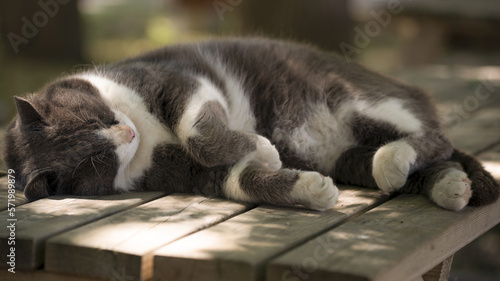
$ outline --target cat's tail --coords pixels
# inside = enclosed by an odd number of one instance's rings
[[[500,194],[500,186],[493,177],[483,166],[477,159],[465,153],[455,149],[450,160],[458,162],[462,165],[464,171],[472,182],[472,196],[469,201],[468,205],[475,206],[490,204],[496,201]]]

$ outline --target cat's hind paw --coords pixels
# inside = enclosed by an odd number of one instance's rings
[[[372,174],[379,188],[384,191],[391,192],[400,189],[406,182],[410,171],[410,167],[415,161],[417,156],[415,150],[410,145],[403,141],[396,141],[388,144],[378,149],[374,156]]]
[[[299,179],[296,183],[291,193],[293,199],[308,208],[320,211],[332,208],[338,200],[339,192],[337,188],[330,177],[325,177],[316,172],[300,172]]]
[[[457,170],[453,170],[446,174],[443,179],[436,182],[432,188],[430,196],[432,200],[442,207],[446,209],[457,211],[463,209],[467,205],[472,194],[471,186],[471,182],[468,178],[466,173]]]

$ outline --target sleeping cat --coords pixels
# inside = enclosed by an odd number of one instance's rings
[[[193,193],[222,197],[238,201],[287,205],[298,204],[318,211],[333,207],[339,194],[334,182],[377,188],[387,192],[421,193],[445,209],[459,210],[468,204],[479,205],[494,202],[499,194],[499,186],[477,160],[454,149],[444,134],[430,97],[421,90],[369,71],[358,65],[346,62],[341,58],[304,45],[255,38],[214,40],[193,44],[171,46],[114,64],[61,78],[26,98],[15,97],[18,115],[8,129],[3,155],[8,167],[17,171],[17,187],[23,189],[27,198],[33,200],[57,194],[101,195],[132,191],[156,190]]]

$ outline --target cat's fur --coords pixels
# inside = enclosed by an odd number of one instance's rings
[[[349,64],[339,57],[302,45],[263,39],[231,39],[168,47],[117,63],[83,73],[68,76],[50,84],[36,94],[16,99],[19,115],[11,124],[5,142],[4,157],[9,168],[17,171],[17,184],[31,201],[55,194],[99,195],[136,190],[155,190],[196,193],[249,202],[280,204],[301,204],[309,208],[321,210],[333,207],[339,192],[332,181],[377,188],[389,192],[396,191],[425,194],[443,208],[458,210],[468,204],[477,205],[494,202],[499,194],[499,186],[477,160],[454,149],[444,134],[437,116],[435,107],[428,95],[419,89],[369,71],[356,64]]]

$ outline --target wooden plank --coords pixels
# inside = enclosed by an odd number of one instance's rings
[[[265,262],[279,254],[342,222],[352,216],[387,200],[388,196],[379,191],[353,187],[342,187],[338,203],[333,209],[322,212],[315,212],[303,209],[281,208],[265,206],[254,209],[217,225],[184,238],[166,246],[155,253],[154,266],[154,280],[175,280],[179,281],[188,280],[259,280],[264,274]]]
[[[484,152],[478,155],[478,159],[482,162],[486,170],[488,170],[493,176],[496,180],[500,182],[500,144],[499,144]]]
[[[16,270],[15,273],[11,273],[6,270],[0,270],[0,280],[17,281],[30,281],[34,280],[39,281],[109,281],[109,279],[102,279],[92,278],[62,274],[47,272],[44,270],[36,270],[32,271],[20,270]],[[115,277],[110,280],[119,281],[126,281],[128,276],[120,273],[117,273]]]
[[[421,0],[413,2],[401,2],[403,16],[413,15],[448,19],[453,18],[464,18],[480,20],[500,20],[500,8],[497,1],[493,0],[483,0],[472,2],[465,0],[443,1]],[[393,2],[386,0],[366,0],[361,2],[367,11],[387,9],[387,6],[393,4]]]
[[[4,177],[0,177],[0,211],[7,210],[9,201],[8,200],[8,180],[7,176],[2,176]],[[24,195],[24,191],[15,190],[14,197],[15,195],[15,200],[10,202],[13,203],[17,207],[28,202],[28,201]]]
[[[6,128],[4,127],[2,128],[0,128],[0,148],[2,148],[4,143],[5,138]],[[8,170],[4,162],[3,161],[2,157],[0,157],[0,172]]]
[[[425,273],[468,243],[500,222],[500,201],[493,204],[477,208],[467,207],[459,213],[441,209],[423,196],[413,195],[401,195],[376,208],[334,229],[275,259],[268,267],[267,280],[338,280],[392,280],[411,280]]]
[[[425,281],[448,281],[451,270],[452,263],[453,259],[453,255],[452,255],[436,266],[428,272],[423,275],[422,278]]]
[[[495,74],[496,68],[490,69],[486,67],[462,67],[431,66],[416,70],[390,73],[412,84],[426,88],[437,101],[438,113],[452,142],[457,148],[473,154],[500,140],[500,116],[499,112],[500,104],[500,89],[496,80],[496,76],[491,77],[491,73]],[[482,81],[481,77],[487,79]]]
[[[456,126],[447,131],[449,137],[456,148],[462,150],[471,154],[475,154],[480,151],[499,141],[500,141],[500,113],[499,115],[500,100],[496,100],[489,105],[476,112],[468,117],[470,113],[465,112],[462,119],[457,119],[459,121]]]
[[[15,236],[15,265],[16,269],[34,269],[39,267],[43,262],[43,255],[45,248],[45,241],[52,236],[134,206],[150,201],[163,195],[161,192],[145,192],[143,193],[129,193],[116,195],[97,197],[62,197],[56,196],[35,201],[16,208],[15,213],[15,217],[10,216],[8,211],[0,212],[0,221],[7,223],[5,224],[15,223],[15,229],[12,233],[7,227],[0,227],[0,253],[10,253],[11,245],[8,245],[9,238],[13,235]],[[3,254],[0,257],[0,268],[5,268],[10,267],[6,262],[11,259]],[[17,221],[11,222],[7,220],[13,218],[17,219]]]
[[[151,279],[153,268],[153,251],[171,242],[189,234],[217,223],[247,210],[251,206],[243,204],[198,196],[181,194],[168,196],[101,220],[77,229],[64,233],[51,239],[47,243],[45,269],[49,271],[109,279],[113,277],[113,272],[125,272],[130,280],[147,280]]]

